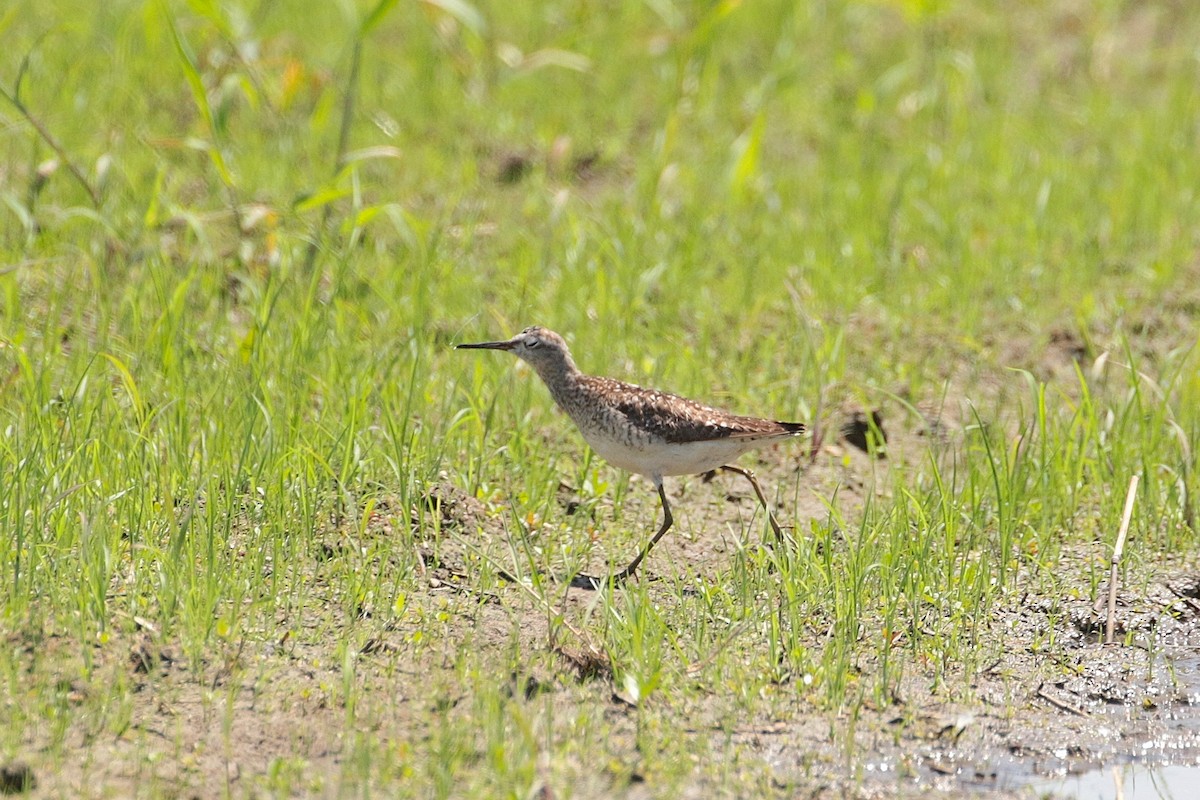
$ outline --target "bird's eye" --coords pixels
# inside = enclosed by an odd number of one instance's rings
[[[538,347],[541,343],[537,338],[531,338],[526,340],[525,344],[528,349],[533,349]]]

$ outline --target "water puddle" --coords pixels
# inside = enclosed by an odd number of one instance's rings
[[[901,720],[905,725],[892,748],[879,748],[861,768],[864,782],[898,785],[904,797],[923,788],[950,796],[983,794],[998,791],[1014,796],[1063,800],[1193,800],[1200,797],[1200,609],[1195,624],[1188,628],[1186,640],[1168,641],[1162,636],[1143,647],[1086,648],[1075,661],[1066,660],[1060,677],[1027,690],[1028,704],[1009,714],[914,714]],[[980,685],[994,692],[1001,679]]]
[[[1063,777],[1037,780],[1025,785],[1039,795],[1064,800],[1181,800],[1195,798],[1200,791],[1200,766],[1148,766],[1136,764],[1100,768]]]
[[[1062,763],[1061,774],[1050,776],[1009,774],[1013,786],[1027,787],[1037,795],[1072,800],[1180,800],[1200,797],[1200,657],[1189,654],[1158,662],[1158,680],[1148,682],[1140,687],[1142,702],[1137,704],[1096,706],[1091,709],[1095,732],[1111,730],[1116,732],[1110,747],[1094,747],[1091,756],[1107,763],[1103,766],[1072,765],[1068,750],[1053,753]]]

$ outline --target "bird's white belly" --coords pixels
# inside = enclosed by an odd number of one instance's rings
[[[599,432],[590,432],[584,437],[599,456],[614,466],[649,477],[699,474],[725,465],[744,453],[763,444],[762,440],[751,440],[744,438],[731,438],[683,443],[647,442],[630,443]]]

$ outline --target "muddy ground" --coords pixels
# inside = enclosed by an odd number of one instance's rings
[[[912,665],[888,703],[868,703],[852,714],[816,707],[792,686],[780,685],[769,715],[740,717],[732,728],[729,700],[713,693],[694,696],[664,718],[690,720],[670,736],[702,739],[730,765],[787,795],[878,797],[980,794],[1032,797],[1036,779],[1115,763],[1200,764],[1200,567],[1182,560],[1121,588],[1117,645],[1101,645],[1105,612],[1080,591],[1079,598],[1016,596],[985,627],[997,640],[995,662],[960,677]],[[5,763],[4,792],[32,786],[31,796],[123,795],[153,787],[172,797],[253,796],[260,778],[274,770],[294,770],[301,794],[335,795],[347,755],[346,710],[340,691],[347,655],[323,643],[330,628],[346,623],[347,603],[330,591],[310,618],[285,621],[298,634],[281,641],[243,640],[190,658],[141,620],[82,654],[55,632],[13,634],[5,644],[19,651],[30,675],[56,674],[57,713],[70,727],[56,728],[56,708],[48,708],[46,728],[24,748],[34,758]],[[441,483],[420,500],[426,511],[380,504],[367,535],[391,536],[397,528],[438,514],[438,523],[420,532],[424,589],[407,597],[409,608],[439,613],[435,641],[413,648],[416,620],[360,609],[355,664],[363,724],[421,741],[472,710],[456,666],[462,647],[473,648],[480,664],[508,665],[508,652],[522,652],[523,666],[511,674],[511,694],[526,703],[548,705],[561,720],[580,707],[602,709],[609,763],[594,769],[583,751],[568,769],[576,797],[657,797],[654,776],[640,771],[635,736],[636,709],[585,638],[550,641],[546,608],[521,586],[504,583],[481,592],[473,583],[470,550],[484,548],[504,558],[507,523],[454,485]],[[806,452],[768,451],[755,466],[766,483],[787,482],[799,469],[805,486],[800,517],[825,515],[823,500],[836,489],[849,510],[869,492],[885,492],[888,465],[925,448],[928,436],[954,437],[964,411],[944,402],[935,414],[919,416],[886,407],[881,422],[889,437],[889,458],[876,460],[859,449],[865,410],[845,406],[829,413],[812,458]],[[678,527],[648,562],[649,578],[674,571],[717,581],[738,543],[721,534],[695,536],[691,531],[729,529],[715,521],[743,521],[754,512],[754,497],[737,476],[676,481],[670,488]],[[1049,378],[1084,355],[1068,337],[1052,338],[1038,367]],[[655,518],[658,505],[649,486],[635,479],[621,513],[629,518]],[[322,573],[355,554],[334,534],[313,569],[314,597],[322,597]],[[567,621],[585,629],[595,593],[571,589],[560,610]],[[93,706],[114,682],[131,686],[129,707],[99,710]],[[710,797],[713,778],[700,769],[686,795]],[[1062,563],[1095,562],[1099,544]],[[579,508],[568,486],[560,504],[565,515]],[[67,768],[53,773],[40,765],[60,760]],[[94,663],[88,680],[81,679],[85,659]]]

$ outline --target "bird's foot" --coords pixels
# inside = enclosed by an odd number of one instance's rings
[[[603,587],[608,586],[620,589],[631,576],[625,570],[611,575],[601,577],[589,575],[585,573],[579,573],[572,577],[568,583],[569,587],[590,591],[596,591]],[[521,583],[521,578],[501,569],[497,574],[501,579],[511,583]],[[549,573],[539,572],[539,574],[555,582],[559,580]]]
[[[573,588],[595,591],[605,586],[616,588],[622,587],[634,574],[626,569],[608,576],[598,577],[580,573],[572,578],[569,585]]]
[[[780,537],[769,539],[764,541],[765,545],[771,550],[787,554],[791,554],[796,552],[798,545],[797,540],[788,533]]]
[[[626,576],[621,573],[603,577],[592,576],[584,573],[579,573],[572,578],[569,584],[572,588],[582,589],[588,591],[597,591],[603,587],[610,585],[617,589],[625,583]]]
[[[607,580],[582,573],[573,576],[569,584],[570,587],[589,591],[598,591]]]

